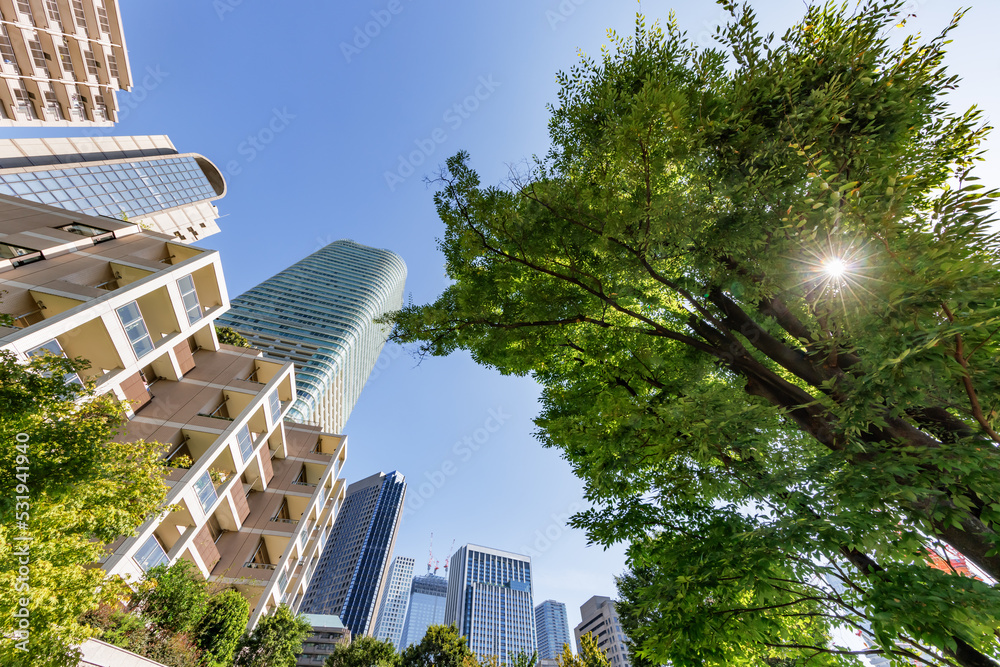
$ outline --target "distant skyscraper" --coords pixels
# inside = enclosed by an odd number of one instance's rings
[[[538,658],[542,660],[554,660],[562,654],[564,645],[570,644],[570,635],[565,604],[551,600],[547,600],[535,607],[535,616]]]
[[[0,139],[0,193],[54,206],[71,211],[130,221],[145,229],[171,235],[177,242],[190,243],[218,232],[218,210],[212,202],[224,196],[226,188],[225,180],[216,166],[199,154],[178,152],[167,136],[159,135],[82,138]]]
[[[393,472],[375,474],[348,487],[347,495],[301,609],[305,613],[339,616],[354,637],[371,636],[388,576],[388,562],[394,548],[406,487],[403,475]]]
[[[290,412],[291,420],[318,422],[326,430],[340,433],[350,414],[388,336],[390,325],[375,323],[377,317],[402,307],[406,267],[402,259],[390,251],[371,248],[346,239],[328,245],[234,299],[231,311],[219,319],[220,325],[232,327],[268,356],[295,362],[298,397]]]
[[[494,655],[504,666],[519,654],[532,655],[536,650],[535,624],[533,611],[530,557],[471,544],[461,547],[451,558],[445,616],[445,624],[455,624],[460,634],[467,638],[470,649],[482,660]]]
[[[5,82],[0,109],[0,126],[44,126],[48,127],[111,126],[119,117],[114,93],[118,90],[128,90],[132,85],[125,43],[117,0],[33,0],[18,0],[0,3],[3,21],[0,25],[0,71]],[[145,80],[155,79],[154,86],[163,75],[149,67]]]
[[[603,596],[594,596],[580,606],[582,621],[574,630],[578,653],[582,653],[581,646],[581,637],[591,632],[598,641],[598,647],[605,652],[611,667],[631,667],[627,649],[627,640],[621,626],[614,602],[610,598]]]
[[[422,576],[414,577],[410,591],[410,600],[401,640],[398,646],[400,651],[412,644],[418,643],[423,639],[429,625],[439,625],[444,623],[446,599],[448,588],[448,579],[429,573]]]
[[[387,582],[380,604],[379,611],[374,630],[374,636],[378,639],[390,642],[395,646],[400,642],[409,599],[415,559],[403,556],[396,556],[391,564]]]

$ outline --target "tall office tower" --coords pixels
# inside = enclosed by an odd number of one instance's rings
[[[347,491],[345,481],[338,478],[346,455],[346,437],[323,433],[317,427],[284,422],[295,396],[294,365],[264,358],[259,351],[219,344],[213,323],[230,304],[218,252],[175,243],[168,236],[141,230],[137,224],[89,216],[0,194],[0,312],[13,316],[15,326],[0,326],[0,347],[25,362],[45,352],[90,360],[90,367],[66,378],[67,383],[93,380],[99,393],[111,393],[125,405],[128,419],[121,437],[124,442],[141,440],[164,443],[166,504],[176,509],[150,518],[133,533],[114,542],[102,564],[107,573],[138,581],[149,568],[186,559],[208,580],[236,587],[251,603],[250,626],[283,602],[298,610]]]
[[[118,119],[118,108],[114,93],[118,90],[129,90],[132,84],[120,13],[117,0],[10,0],[0,4],[1,21],[0,28],[0,74],[4,83],[0,87],[0,126],[36,126],[59,127],[86,126],[112,126]]]
[[[203,156],[193,153],[179,153],[167,136],[159,135],[82,138],[0,139],[0,193],[88,214],[106,216],[139,224],[142,228],[170,235],[177,241],[189,243],[218,232],[218,210],[212,202],[225,196],[226,183],[219,169]]]
[[[389,572],[373,634],[378,639],[390,642],[394,646],[398,645],[401,639],[409,599],[415,561],[412,557],[396,556],[393,560]]]
[[[533,611],[530,557],[494,549],[469,544],[462,547],[451,557],[445,615],[445,624],[455,624],[460,634],[468,639],[468,647],[482,660],[495,656],[501,665],[506,665],[518,654],[532,655],[536,650],[535,624]]]
[[[620,620],[613,601],[609,598],[604,596],[593,596],[580,607],[582,620],[574,630],[578,653],[582,653],[581,646],[581,637],[591,632],[598,642],[598,647],[605,652],[611,667],[630,667],[630,661],[627,648],[627,639],[621,627]]]
[[[408,646],[421,641],[430,625],[439,625],[444,623],[446,599],[448,588],[448,579],[434,574],[429,573],[424,575],[413,578],[410,593],[410,600],[402,635],[397,648],[401,651]]]
[[[570,635],[565,604],[551,600],[547,600],[534,608],[538,654],[539,660],[554,660],[562,654],[564,645],[570,644]]]
[[[378,473],[348,486],[344,505],[334,526],[330,542],[321,559],[318,571],[307,593],[302,610],[307,613],[339,616],[355,637],[372,635],[387,579],[389,559],[394,549],[406,487],[403,475],[395,471],[388,474]]]
[[[381,315],[401,308],[407,268],[402,259],[390,251],[372,248],[347,240],[340,240],[326,246],[233,300],[233,308],[219,323],[236,330],[269,356],[295,362],[299,397],[290,414],[292,419],[319,423],[326,431],[341,432],[375,363],[391,329],[390,325],[373,322]]]

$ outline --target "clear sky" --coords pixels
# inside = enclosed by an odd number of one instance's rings
[[[265,2],[261,0],[120,0],[135,88],[117,98],[125,110],[120,124],[99,134],[168,134],[181,152],[201,152],[226,173],[229,194],[219,202],[222,232],[201,244],[220,250],[232,297],[331,241],[344,238],[397,251],[408,264],[407,292],[418,304],[434,299],[446,284],[436,240],[443,230],[432,205],[433,188],[422,182],[450,155],[466,149],[486,184],[503,179],[509,166],[548,149],[546,104],[556,100],[555,73],[575,64],[578,49],[596,56],[609,28],[631,33],[639,3],[619,0],[508,0],[501,2],[390,0]],[[475,365],[465,353],[416,364],[397,349],[387,349],[346,427],[350,445],[345,473],[350,483],[378,471],[400,470],[408,479],[408,505],[395,553],[414,557],[422,574],[432,531],[435,558],[442,566],[451,546],[470,542],[533,555],[535,601],[553,599],[567,603],[571,629],[579,620],[579,606],[592,595],[616,596],[613,577],[624,569],[624,548],[589,547],[584,535],[564,526],[566,516],[582,507],[581,486],[557,451],[542,449],[533,436],[538,392],[531,379],[505,377]],[[995,26],[1000,24],[1000,2],[978,0],[955,37],[950,65],[966,81],[954,100],[963,107],[977,102],[995,118],[1000,107]],[[705,45],[724,14],[711,0],[644,1],[640,7],[650,20],[665,17],[672,8],[691,37]],[[951,0],[912,0],[910,28],[936,33],[961,3]],[[803,14],[803,0],[756,0],[763,27],[780,32]],[[981,173],[992,187],[998,182],[995,157]],[[44,136],[68,136],[95,132],[45,130]],[[38,130],[7,131],[6,136],[39,136]]]

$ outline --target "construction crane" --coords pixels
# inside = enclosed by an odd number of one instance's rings
[[[427,565],[427,571],[430,575],[433,561],[433,532],[431,532],[430,536],[429,557]]]
[[[449,547],[448,555],[445,560],[444,567],[445,573],[447,574],[449,566],[450,556],[453,552],[454,548],[455,540],[454,538],[453,541],[450,548]]]

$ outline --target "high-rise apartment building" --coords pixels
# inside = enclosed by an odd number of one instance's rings
[[[621,626],[615,604],[610,598],[603,596],[593,596],[580,607],[582,620],[580,624],[575,627],[574,632],[578,652],[582,654],[581,641],[582,636],[589,633],[593,635],[597,641],[598,647],[605,652],[611,667],[627,667],[631,665],[627,648],[627,639]]]
[[[531,656],[536,650],[536,644],[530,557],[486,547],[468,544],[462,547],[451,557],[445,615],[445,624],[455,624],[460,634],[467,638],[470,650],[483,660],[494,657],[504,666],[520,654]]]
[[[570,645],[570,638],[567,614],[565,604],[552,600],[546,600],[534,608],[538,657],[541,660],[554,660],[562,654],[564,645]]]
[[[159,135],[80,138],[0,139],[0,193],[79,212],[134,222],[144,229],[171,235],[175,241],[190,243],[218,232],[218,210],[213,202],[225,195],[226,183],[219,169],[206,158],[196,153],[179,153],[167,136]]]
[[[110,126],[119,119],[115,91],[130,89],[132,82],[119,8],[116,0],[9,0],[0,4],[0,80],[0,126]]]
[[[206,579],[236,586],[251,602],[251,626],[283,602],[298,610],[347,491],[340,472],[346,457],[346,437],[321,432],[317,427],[284,422],[296,392],[293,364],[267,359],[256,350],[220,345],[213,324],[230,304],[218,252],[175,243],[165,235],[141,230],[135,223],[82,214],[0,194],[0,312],[14,317],[14,326],[0,326],[0,347],[24,361],[44,352],[88,359],[91,365],[78,376],[95,381],[98,393],[111,393],[126,405],[128,420],[121,438],[126,442],[142,439],[165,444],[167,504],[177,509],[150,519],[134,533],[113,543],[102,564],[106,572],[136,581],[153,566],[188,559]]]
[[[374,637],[381,640],[390,642],[394,647],[400,643],[409,600],[415,560],[411,557],[397,556],[392,561],[374,629]]]
[[[399,472],[378,473],[349,486],[344,503],[333,529],[329,545],[323,554],[318,571],[311,584],[303,605],[303,612],[339,616],[355,637],[372,635],[387,579],[389,560],[394,548],[405,494],[405,479]]]
[[[448,579],[434,574],[429,573],[424,575],[413,578],[410,593],[410,599],[403,630],[402,637],[398,645],[400,652],[408,646],[421,641],[430,625],[439,625],[444,623],[446,602],[448,587]]]
[[[402,306],[406,267],[402,259],[390,251],[371,248],[346,239],[330,244],[234,299],[232,310],[220,319],[220,323],[236,330],[269,356],[294,362],[299,396],[290,413],[292,419],[318,423],[326,430],[340,433],[374,366],[391,328],[388,324],[376,323],[375,319]]]

